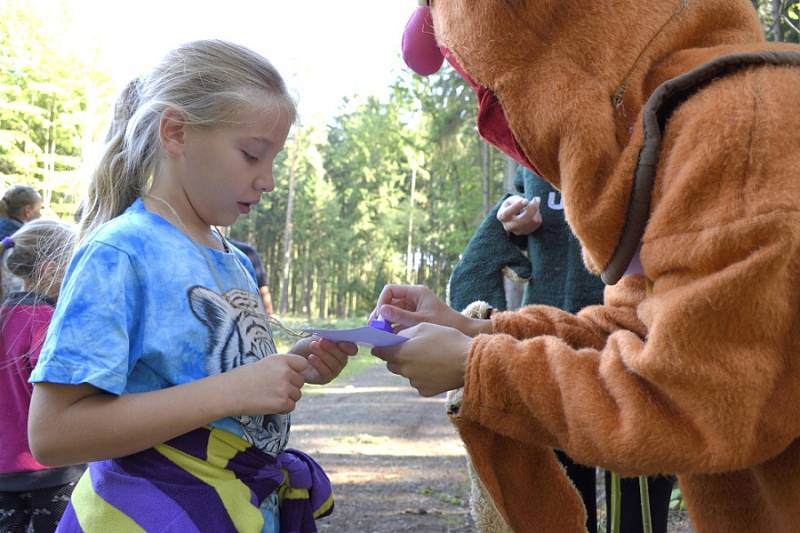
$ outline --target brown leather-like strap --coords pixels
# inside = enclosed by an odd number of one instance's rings
[[[762,52],[727,55],[707,63],[662,84],[651,94],[643,110],[644,130],[644,141],[639,154],[638,163],[633,182],[626,220],[617,246],[609,262],[601,274],[601,279],[608,285],[615,285],[625,272],[641,241],[649,218],[652,190],[658,166],[664,128],[668,119],[679,105],[714,79],[730,74],[747,67],[768,65],[777,66],[800,66],[800,52]]]

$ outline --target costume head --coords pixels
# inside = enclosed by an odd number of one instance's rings
[[[434,46],[476,91],[479,106],[478,130],[486,140],[563,191],[567,220],[582,243],[588,268],[598,272],[608,265],[620,239],[643,135],[641,113],[649,95],[662,83],[712,58],[750,46],[763,46],[763,34],[752,4],[747,0],[668,0],[664,2],[569,0],[433,0],[418,8],[404,34],[404,58],[420,74],[429,74],[436,62],[431,57]]]

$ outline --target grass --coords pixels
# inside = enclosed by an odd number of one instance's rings
[[[350,358],[347,365],[342,371],[329,385],[333,385],[336,386],[339,381],[355,375],[359,374],[371,366],[378,363],[382,363],[382,361],[369,353],[369,349],[364,347],[359,347],[359,352],[357,355]]]
[[[285,316],[280,318],[281,322],[294,331],[300,331],[307,328],[324,329],[349,329],[366,325],[366,320],[361,318],[329,319],[311,319],[304,317]],[[371,355],[369,348],[359,346],[359,351],[357,355],[350,358],[347,365],[339,375],[329,385],[335,385],[342,380],[362,372],[376,363],[382,363],[379,359]],[[279,328],[273,326],[273,336],[279,353],[285,353],[298,340]]]
[[[432,497],[444,503],[459,507],[463,507],[465,503],[462,499],[450,494],[436,490],[432,487],[426,486],[418,490],[420,495]]]

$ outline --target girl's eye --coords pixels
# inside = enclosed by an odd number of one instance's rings
[[[241,151],[246,161],[251,162],[257,162],[258,158],[254,156],[253,156],[246,151],[243,150]]]

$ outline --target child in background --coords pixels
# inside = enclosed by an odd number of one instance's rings
[[[42,198],[36,190],[29,185],[18,184],[9,188],[0,199],[0,239],[10,236],[18,230],[26,223],[41,217]],[[0,275],[2,279],[0,286],[0,295],[22,290],[24,281],[10,273],[4,265],[0,264]]]
[[[42,198],[34,188],[28,185],[18,184],[9,188],[0,199],[0,239],[11,235],[19,229],[26,223],[39,218],[41,216]]]
[[[322,469],[306,454],[286,449],[290,415],[305,383],[326,383],[339,373],[357,346],[312,338],[301,339],[288,354],[276,354],[270,327],[258,294],[253,269],[245,255],[229,244],[215,226],[229,226],[274,188],[273,161],[282,149],[295,116],[294,105],[279,74],[265,58],[243,47],[219,40],[190,42],[169,53],[148,75],[129,84],[117,103],[103,158],[93,177],[81,219],[78,248],[72,260],[39,363],[30,380],[35,383],[29,425],[31,446],[37,459],[52,465],[90,461],[59,526],[59,531],[239,532],[315,531],[314,519],[332,511],[330,484]]]
[[[0,444],[0,532],[29,532],[42,533],[54,531],[66,505],[75,483],[84,470],[84,466],[68,466],[57,468],[47,468],[34,459],[28,446],[27,425],[32,388],[28,380],[37,361],[54,308],[67,261],[49,261],[48,257],[58,257],[58,252],[71,246],[75,231],[68,226],[54,221],[36,220],[25,225],[10,237],[5,237],[0,245],[0,250],[10,272],[24,281],[24,291],[7,294],[0,308]]]
[[[230,239],[230,242],[247,256],[254,268],[257,283],[260,295],[267,315],[273,315],[274,313],[268,277],[264,264],[255,248],[244,242]]]

